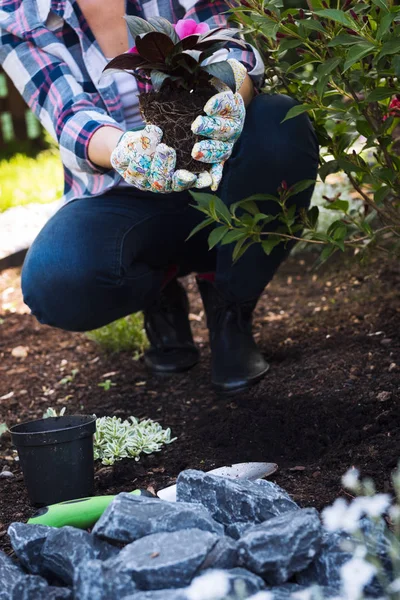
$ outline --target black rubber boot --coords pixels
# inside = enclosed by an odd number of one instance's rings
[[[237,303],[225,301],[212,282],[196,278],[203,301],[207,317],[207,322],[210,333],[210,343],[212,355],[212,385],[218,392],[229,393],[247,389],[264,377],[270,368],[258,348],[252,334],[252,316],[257,300],[246,303]]]
[[[188,317],[189,311],[189,305],[186,292],[177,279],[173,279],[162,291],[159,298],[155,304],[144,311],[144,319],[146,332],[150,343],[150,349],[146,351],[144,357],[146,365],[155,373],[173,373],[186,371],[196,365],[199,359],[199,352],[194,343]]]

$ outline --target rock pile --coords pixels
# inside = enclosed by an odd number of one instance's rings
[[[294,592],[303,590],[313,584],[322,585],[325,598],[340,595],[340,567],[350,557],[340,546],[343,535],[324,533],[317,510],[309,508],[301,510],[281,487],[267,481],[232,480],[189,470],[181,473],[177,482],[177,503],[123,493],[119,494],[97,523],[91,533],[67,526],[59,529],[40,525],[13,523],[8,530],[12,545],[19,562],[15,562],[4,554],[0,554],[0,600],[188,600],[188,587],[201,575],[223,569],[229,578],[229,600],[243,600],[261,591],[269,591],[271,600],[286,600]],[[384,532],[378,532],[383,555],[385,551]],[[377,531],[367,531],[376,544]]]

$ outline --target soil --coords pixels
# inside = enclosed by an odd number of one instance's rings
[[[379,490],[391,490],[390,476],[400,456],[400,343],[399,262],[377,259],[363,265],[337,260],[322,271],[312,270],[313,258],[309,255],[291,257],[268,288],[256,309],[254,334],[272,367],[268,376],[250,391],[231,397],[219,397],[209,388],[209,348],[203,310],[192,277],[186,281],[191,301],[191,317],[195,338],[202,351],[201,363],[188,373],[167,378],[149,375],[142,360],[134,361],[130,353],[106,355],[82,334],[62,332],[39,324],[26,311],[20,297],[18,270],[9,270],[0,275],[0,313],[3,319],[0,329],[0,421],[9,425],[41,416],[47,407],[59,408],[66,406],[69,413],[149,417],[172,429],[177,440],[159,453],[139,460],[124,460],[112,467],[96,466],[96,494],[103,494],[131,490],[137,487],[156,490],[173,483],[180,470],[191,468],[206,470],[232,462],[257,461],[277,462],[279,469],[271,478],[288,490],[301,506],[313,506],[320,509],[345,493],[341,486],[340,476],[352,465],[359,467],[364,475],[373,477]],[[25,520],[35,511],[29,505],[20,470],[8,433],[0,439],[0,467],[14,473],[12,478],[0,478],[0,547],[11,552],[6,531],[10,521]],[[80,370],[71,383],[59,382],[74,369]],[[108,378],[116,384],[107,391],[97,385]]]
[[[191,132],[191,125],[198,115],[204,114],[203,109],[207,101],[216,92],[213,88],[198,90],[193,94],[185,90],[171,89],[167,87],[158,92],[141,93],[139,97],[140,109],[145,121],[162,128],[163,132],[162,142],[176,150],[177,157],[176,168],[189,170],[194,173],[199,173],[205,170],[205,164],[192,158],[191,153],[194,144],[200,139]]]

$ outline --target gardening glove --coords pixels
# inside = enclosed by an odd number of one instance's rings
[[[223,166],[232,153],[234,144],[240,136],[243,129],[246,111],[243,99],[239,92],[234,93],[224,84],[215,78],[211,82],[219,92],[210,98],[203,109],[206,115],[197,117],[191,127],[193,133],[210,139],[195,143],[192,152],[192,157],[198,161],[214,164],[210,172],[212,179],[212,190],[216,190],[222,178]],[[246,67],[234,59],[227,60],[233,69],[236,83],[236,89],[239,90],[242,85],[247,73]]]
[[[170,193],[174,191],[182,191],[195,185],[197,179],[196,175],[184,170],[175,171],[176,157],[176,151],[161,142],[163,133],[160,128],[154,125],[147,125],[140,131],[129,131],[123,134],[119,142],[111,155],[111,163],[113,167],[123,178],[126,182],[143,191],[150,191],[156,193]]]

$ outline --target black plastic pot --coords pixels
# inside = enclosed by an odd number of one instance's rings
[[[41,506],[93,495],[94,491],[94,472],[93,435],[96,429],[96,419],[92,416],[61,416],[27,422],[15,426],[10,429],[13,443],[17,449],[30,501],[35,506]]]

